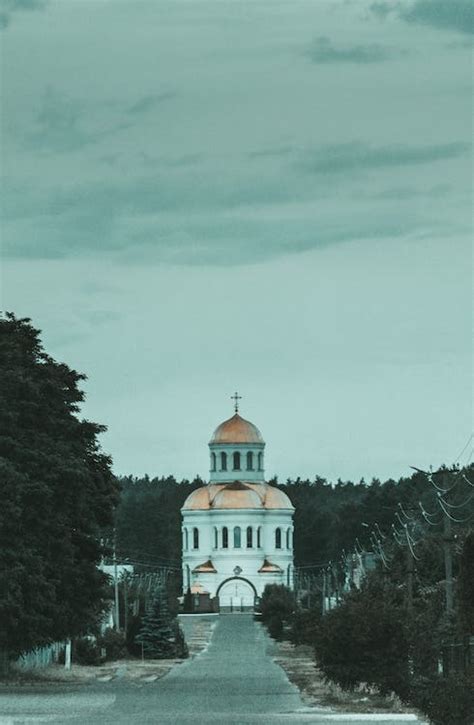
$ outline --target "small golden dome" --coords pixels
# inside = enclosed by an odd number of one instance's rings
[[[218,444],[264,444],[264,441],[259,430],[254,424],[244,419],[236,412],[232,417],[219,425],[214,432],[209,445]]]

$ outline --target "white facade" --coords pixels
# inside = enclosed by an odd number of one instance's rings
[[[209,593],[211,597],[218,597],[220,609],[239,609],[252,608],[256,598],[260,597],[266,584],[284,584],[293,588],[293,507],[286,494],[264,482],[263,462],[264,442],[257,428],[237,414],[217,428],[210,443],[210,483],[191,493],[183,506],[183,591],[189,588]]]

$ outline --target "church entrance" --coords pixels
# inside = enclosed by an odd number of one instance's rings
[[[222,583],[217,592],[219,599],[219,610],[222,612],[230,612],[235,613],[253,611],[255,604],[256,592],[252,584],[243,578],[235,577]]]

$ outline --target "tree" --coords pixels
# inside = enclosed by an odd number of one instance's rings
[[[279,638],[283,631],[284,624],[290,617],[295,607],[294,595],[285,585],[272,584],[265,586],[260,602],[260,609],[262,616],[262,621],[266,624],[271,635],[275,638]]]
[[[135,642],[143,647],[143,654],[145,658],[159,659],[180,657],[187,657],[188,652],[184,637],[176,619],[171,616],[169,609],[166,592],[162,589],[158,589],[143,619],[139,634],[135,637]]]
[[[44,353],[39,334],[28,319],[18,319],[9,312],[0,322],[0,473],[2,504],[0,512],[0,651],[4,662],[26,650],[83,633],[97,620],[106,605],[108,586],[106,577],[98,568],[102,553],[99,538],[100,529],[111,525],[118,496],[118,485],[111,471],[111,459],[101,451],[97,437],[106,428],[78,417],[79,407],[85,396],[78,386],[85,377]]]
[[[459,592],[459,617],[462,632],[467,635],[474,635],[474,532],[471,531],[467,536],[464,542],[461,557],[458,586]]]
[[[315,638],[315,651],[318,664],[326,677],[336,682],[344,689],[352,689],[360,683],[376,686],[383,694],[394,691],[403,698],[407,695],[409,688],[409,652],[404,619],[404,612],[402,602],[397,600],[398,592],[389,587],[385,587],[379,580],[369,578],[361,589],[348,594],[341,605],[327,613],[322,619]]]

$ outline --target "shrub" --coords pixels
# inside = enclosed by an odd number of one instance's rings
[[[276,639],[280,639],[282,635],[283,631],[283,622],[281,618],[278,614],[273,614],[267,619],[266,624],[270,636]]]
[[[192,613],[194,610],[193,599],[191,591],[189,587],[188,588],[184,596],[183,603],[183,612],[186,613]]]
[[[124,658],[127,653],[126,641],[124,633],[108,628],[100,638],[98,642],[98,647],[106,649],[106,660],[116,660]]]
[[[411,695],[411,702],[428,716],[432,725],[471,725],[474,721],[474,690],[472,683],[468,677],[459,674],[446,677],[440,675],[430,678],[418,678],[414,683]]]
[[[288,588],[283,585],[274,585],[266,585],[260,600],[260,609],[262,617],[262,621],[267,625],[270,635],[276,639],[280,638],[283,632],[283,628],[284,622],[290,618],[294,609],[294,598],[293,594]]]
[[[292,643],[296,645],[301,644],[306,644],[314,646],[315,642],[317,629],[321,621],[321,614],[319,609],[317,610],[313,609],[308,611],[302,610],[296,610],[292,619],[290,637]]]
[[[391,598],[388,592],[367,585],[360,591],[355,591],[348,595],[339,607],[329,612],[322,617],[320,625],[316,630],[315,651],[317,662],[326,678],[331,679],[345,689],[352,689],[362,683],[375,686],[383,695],[393,691],[403,699],[407,696],[409,687],[408,647],[404,623],[404,612]]]
[[[80,665],[99,665],[101,661],[100,649],[95,641],[87,637],[83,637],[75,640],[73,647],[73,661]]]
[[[141,657],[141,646],[135,642],[136,637],[140,630],[142,623],[142,618],[140,615],[130,616],[129,619],[128,626],[126,632],[125,642],[128,653],[136,657]]]

